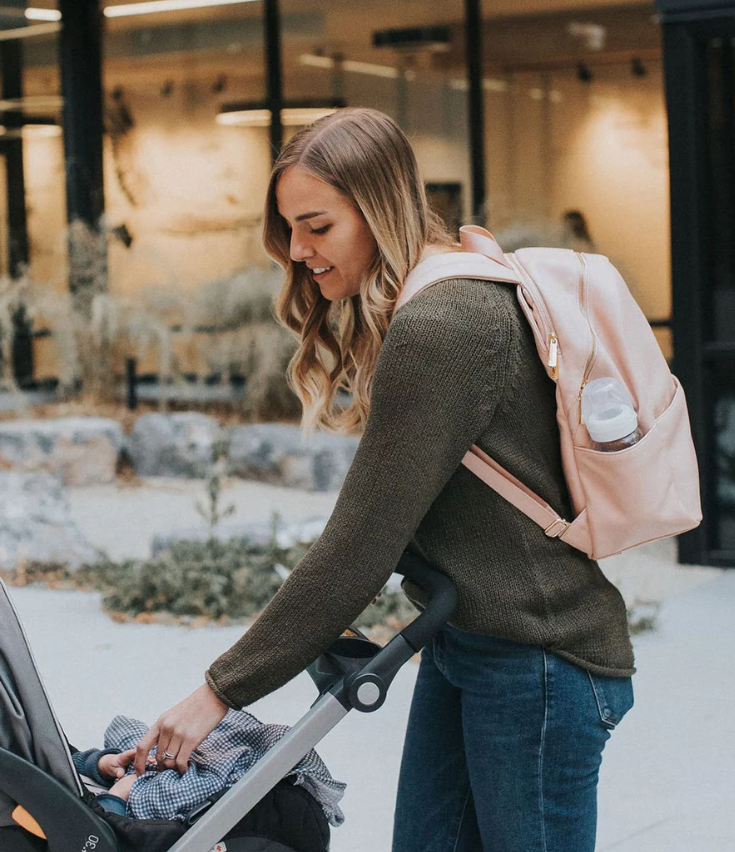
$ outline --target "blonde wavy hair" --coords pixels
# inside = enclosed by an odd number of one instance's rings
[[[450,247],[457,245],[437,215],[428,206],[415,155],[405,134],[391,118],[375,109],[347,108],[325,117],[296,133],[283,149],[273,169],[267,192],[264,222],[264,244],[268,254],[286,271],[286,281],[275,306],[278,320],[299,338],[299,345],[288,367],[288,380],[303,404],[302,428],[308,433],[319,427],[338,432],[359,433],[366,423],[374,370],[403,282],[428,244]],[[332,302],[323,296],[305,264],[290,259],[290,230],[277,208],[276,189],[281,175],[296,165],[344,194],[365,219],[377,243],[378,252],[356,296]],[[351,393],[351,402],[345,408],[334,405],[339,391]]]

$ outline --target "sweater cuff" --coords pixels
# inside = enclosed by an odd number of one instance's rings
[[[242,710],[243,705],[233,702],[218,686],[211,673],[211,669],[205,672],[205,678],[207,683],[214,693],[216,697],[232,709],[237,710]]]
[[[103,793],[97,797],[97,802],[102,806],[105,811],[114,813],[123,816],[125,816],[127,812],[127,802],[123,799],[117,796],[107,793]]]
[[[109,787],[115,779],[105,778],[99,773],[98,764],[100,759],[107,754],[120,754],[122,750],[114,748],[101,750],[93,749],[79,755],[75,761],[79,773],[88,777],[100,785]]]

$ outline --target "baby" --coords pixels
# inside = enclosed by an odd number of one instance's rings
[[[193,753],[187,771],[182,774],[175,769],[159,769],[152,751],[146,772],[140,776],[135,775],[133,767],[137,744],[149,729],[144,723],[122,716],[115,717],[105,732],[104,749],[92,749],[72,754],[79,775],[86,776],[102,788],[96,799],[104,809],[136,819],[167,819],[184,820],[192,809],[206,800],[237,783],[288,731],[287,726],[263,723],[245,711],[229,710],[223,719]],[[317,754],[312,750],[287,774],[293,783],[303,787],[315,797],[332,826],[340,825],[344,818],[338,804],[346,786],[333,778]]]
[[[96,749],[72,753],[72,759],[79,774],[87,777],[107,790],[97,796],[97,801],[105,810],[122,815],[126,814],[130,791],[137,777],[134,773],[127,774],[135,758],[135,749],[122,750],[111,748],[102,750]]]

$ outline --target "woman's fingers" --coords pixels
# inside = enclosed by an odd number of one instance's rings
[[[183,740],[180,746],[175,763],[176,764],[176,768],[182,776],[188,769],[190,756],[199,743],[194,741],[194,737],[187,740]]]
[[[173,733],[169,735],[168,743],[165,749],[162,747],[163,735],[159,740],[159,744],[156,755],[159,767],[169,769],[178,768],[178,758],[181,750],[183,739],[181,735],[177,733]]]
[[[182,775],[187,769],[191,753],[217,725],[227,713],[228,708],[212,691],[206,683],[187,698],[164,713],[150,730],[139,742],[136,751],[135,768],[138,775],[145,771],[145,759],[150,749],[156,746],[156,760],[160,768],[176,768]]]
[[[135,752],[134,768],[136,775],[142,775],[146,770],[147,759],[150,751],[158,741],[159,737],[159,724],[157,721],[138,743]]]

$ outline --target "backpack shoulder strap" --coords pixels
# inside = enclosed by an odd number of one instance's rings
[[[488,231],[477,226],[466,226],[460,229],[461,249],[454,251],[432,255],[417,265],[407,277],[395,305],[396,311],[420,291],[440,281],[456,278],[467,278],[496,281],[520,285],[521,280],[514,266],[508,261],[499,245]],[[476,445],[463,457],[462,464],[501,496],[541,527],[549,537],[560,537],[566,542],[582,549],[577,527],[560,517],[548,504],[509,473]]]
[[[456,278],[466,278],[501,281],[518,285],[519,280],[515,270],[499,263],[493,259],[479,253],[460,251],[454,251],[430,256],[416,266],[406,278],[402,289],[396,302],[395,310],[401,307],[419,292],[427,287],[440,281]]]

